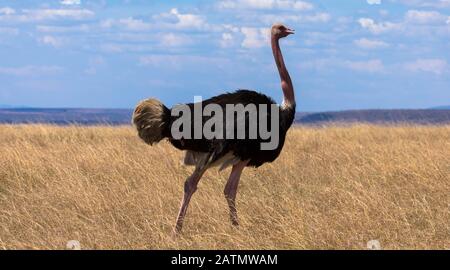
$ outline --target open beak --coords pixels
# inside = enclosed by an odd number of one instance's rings
[[[288,28],[286,31],[288,34],[295,34],[295,30],[291,29]]]

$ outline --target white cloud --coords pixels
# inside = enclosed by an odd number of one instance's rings
[[[38,39],[39,42],[46,45],[49,45],[56,48],[62,47],[65,43],[65,41],[63,38],[51,36],[49,34]]]
[[[178,47],[185,46],[189,45],[193,43],[192,39],[185,35],[176,34],[172,33],[167,33],[169,34],[163,34],[160,38],[160,43],[162,46],[173,47]]]
[[[328,13],[323,12],[319,12],[319,13],[304,15],[277,15],[273,14],[257,15],[255,17],[255,21],[259,21],[265,24],[266,25],[270,25],[274,23],[274,22],[281,21],[285,23],[289,23],[291,22],[296,23],[300,23],[304,24],[309,23],[326,23],[330,21],[332,16]]]
[[[153,28],[153,25],[149,23],[147,23],[140,19],[135,19],[131,17],[123,19],[119,19],[117,23],[122,27],[123,27],[128,30],[133,31],[145,31]]]
[[[81,24],[83,25],[69,26],[56,26],[40,25],[36,26],[36,30],[39,32],[48,33],[64,33],[83,32],[88,32],[90,31],[90,27],[86,24]]]
[[[6,15],[10,15],[15,14],[15,10],[9,7],[2,7],[4,8],[0,8],[0,14]]]
[[[160,38],[159,37],[153,33],[150,32],[146,33],[136,32],[132,32],[116,31],[118,32],[114,32],[106,33],[104,34],[106,40],[122,42],[133,43],[146,43],[144,44],[155,43],[153,42]]]
[[[221,9],[278,9],[282,9],[286,10],[288,9],[300,11],[311,10],[314,8],[314,5],[310,3],[305,1],[283,0],[228,0],[219,2],[218,7]]]
[[[324,23],[328,22],[331,18],[331,15],[327,13],[323,13],[323,12],[321,13],[317,13],[313,15],[301,16],[300,18],[300,22],[319,22]]]
[[[438,36],[443,37],[449,34],[446,28],[446,23],[449,19],[448,15],[445,15],[437,11],[421,10],[408,10],[403,17],[402,19],[394,23],[387,21],[383,21],[377,22],[370,18],[360,18],[358,22],[362,28],[369,30],[372,34],[381,34],[395,31],[396,33],[408,36],[413,36],[423,38],[426,36]]]
[[[200,16],[192,14],[183,14],[179,13],[177,9],[174,8],[169,12],[179,20],[176,24],[177,27],[182,28],[200,28],[206,24],[205,22]]]
[[[381,73],[385,71],[385,67],[381,59],[375,59],[364,61],[353,61],[337,58],[321,58],[308,61],[304,61],[299,64],[300,69],[309,70],[321,71],[330,70],[336,70],[344,68],[353,70],[358,72],[375,73]]]
[[[450,7],[450,0],[440,0],[436,1],[429,1],[423,4],[424,7],[444,8],[446,8]]]
[[[234,46],[236,43],[236,35],[239,33],[241,33],[240,28],[233,25],[227,24],[223,24],[225,25],[221,25],[221,28],[227,32],[222,33],[221,38],[219,41],[219,43],[220,47],[225,48]]]
[[[60,3],[63,5],[79,5],[81,4],[81,0],[62,0]]]
[[[373,59],[375,60],[363,61],[348,61],[344,62],[344,66],[353,70],[362,72],[377,73],[381,72],[385,69],[384,68],[383,62],[379,59]]]
[[[275,2],[277,1],[269,0],[242,0],[238,2],[238,4],[243,5],[250,8],[261,9],[267,9],[274,8]]]
[[[204,29],[208,27],[208,25],[204,18],[200,16],[195,14],[185,13],[180,13],[177,8],[173,8],[167,13],[163,13],[153,17],[156,21],[155,23],[159,25],[163,25],[170,28],[170,27],[180,29]]]
[[[367,18],[360,18],[358,21],[361,26],[362,27],[369,30],[370,31],[375,34],[380,34],[382,33],[391,31],[399,28],[399,25],[394,23],[388,22],[384,22],[376,23],[373,19]]]
[[[222,1],[218,3],[218,7],[221,9],[233,9],[237,7],[238,5],[236,1]]]
[[[107,19],[100,22],[100,27],[105,28],[119,27],[129,31],[138,31],[161,30],[211,30],[212,28],[205,20],[202,16],[188,13],[180,13],[175,7],[168,12],[154,15],[150,21],[145,21],[141,19],[138,19],[131,17],[119,19]]]
[[[233,26],[235,25],[227,24],[223,24],[222,27],[223,28],[231,32],[236,33],[240,32],[240,31],[239,27]]]
[[[63,71],[63,68],[58,66],[38,66],[28,65],[30,66],[16,67],[0,67],[0,74],[12,76],[33,76],[48,75],[52,75],[60,73]]]
[[[297,1],[295,2],[294,2],[293,6],[292,6],[294,10],[312,10],[314,8],[313,4],[309,3],[310,2],[301,1]]]
[[[381,4],[381,0],[367,0],[367,3],[370,5],[380,5]]]
[[[450,7],[450,0],[397,0],[395,1],[400,2],[403,4],[411,6],[422,7],[442,8],[446,8]]]
[[[242,27],[240,32],[244,35],[244,39],[241,45],[245,48],[260,48],[269,44],[270,30],[271,29],[265,28],[258,28],[246,27]]]
[[[431,5],[437,8],[445,8],[450,7],[450,0],[438,0],[437,2],[435,1],[432,2]]]
[[[234,38],[233,34],[229,33],[223,33],[221,37],[221,39],[219,43],[222,48],[225,48],[233,46],[234,42]]]
[[[364,38],[360,38],[362,39],[355,40],[354,43],[359,47],[365,49],[373,49],[384,48],[389,47],[389,44],[383,41],[377,40],[372,40]]]
[[[408,10],[405,16],[406,21],[412,23],[423,24],[442,23],[446,21],[447,17],[436,11],[428,11],[412,10]]]
[[[40,20],[64,18],[68,18],[78,20],[90,18],[94,16],[95,14],[93,11],[85,9],[38,9],[36,10],[23,10],[24,14],[35,20]]]
[[[17,22],[31,22],[49,20],[68,19],[77,20],[81,20],[88,19],[94,17],[95,13],[93,11],[86,9],[23,9],[20,14],[15,12],[13,13],[9,12],[9,14],[5,13],[0,17],[0,21]]]
[[[404,66],[406,70],[414,72],[428,72],[433,73],[439,75],[447,71],[448,69],[448,64],[446,60],[440,59],[417,59],[416,61],[407,63]]]
[[[156,47],[155,43],[139,43],[131,42],[133,43],[116,42],[113,41],[111,42],[102,43],[96,46],[101,52],[110,53],[145,53],[154,52]]]

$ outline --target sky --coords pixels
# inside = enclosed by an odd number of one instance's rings
[[[12,106],[98,108],[133,108],[138,101],[148,97],[156,97],[169,106],[179,103],[193,102],[195,96],[201,96],[205,99],[224,92],[240,89],[251,89],[270,95],[279,103],[283,98],[269,42],[269,29],[274,22],[281,22],[296,30],[296,34],[281,41],[281,47],[295,87],[298,111],[322,111],[354,109],[425,108],[450,104],[450,0],[255,0],[186,1],[102,0],[58,0],[52,1],[0,0],[0,104]]]

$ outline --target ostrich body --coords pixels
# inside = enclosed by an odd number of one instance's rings
[[[138,104],[133,115],[133,122],[138,131],[140,138],[149,144],[157,143],[166,137],[174,147],[187,152],[183,164],[195,166],[194,172],[186,180],[184,186],[184,194],[174,230],[176,234],[181,231],[184,218],[191,198],[194,193],[201,178],[207,169],[216,166],[220,166],[220,171],[232,165],[231,173],[224,190],[225,197],[228,203],[232,225],[238,225],[238,220],[235,202],[239,180],[243,169],[248,166],[258,167],[265,163],[274,161],[279,155],[283,147],[287,131],[293,123],[295,112],[295,96],[292,82],[285,65],[279,44],[279,40],[295,32],[281,24],[274,24],[271,30],[271,46],[281,80],[281,86],[284,96],[282,105],[278,107],[279,117],[279,146],[272,150],[261,150],[260,145],[264,140],[260,138],[254,139],[248,139],[249,117],[245,115],[246,139],[208,139],[203,136],[198,139],[174,139],[171,133],[171,126],[179,117],[171,115],[171,110],[155,99],[147,99]],[[226,104],[241,104],[245,106],[251,104],[259,105],[264,104],[269,107],[275,103],[273,99],[263,94],[248,90],[239,90],[235,92],[223,94],[209,99],[202,102],[202,109],[209,104],[217,104],[226,112]],[[271,114],[270,109],[267,114],[257,116],[263,117],[270,121]],[[195,103],[185,104],[193,110]],[[210,118],[203,116],[202,120],[204,124]]]

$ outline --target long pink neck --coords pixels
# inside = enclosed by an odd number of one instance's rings
[[[290,107],[295,106],[295,97],[293,85],[289,74],[284,62],[283,56],[279,44],[279,39],[272,36],[271,41],[272,49],[275,60],[279,73],[284,97],[282,107]]]

